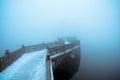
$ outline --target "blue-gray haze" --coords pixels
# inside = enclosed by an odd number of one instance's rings
[[[49,42],[54,41],[57,37],[74,36],[78,37],[80,39],[81,47],[81,59],[80,72],[76,75],[75,79],[78,80],[120,80],[120,27],[120,0],[0,0],[0,52],[1,56],[3,54],[5,49],[10,49],[10,51],[12,51],[18,48],[23,44],[27,45],[36,44],[44,42]]]

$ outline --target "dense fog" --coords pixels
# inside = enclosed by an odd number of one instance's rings
[[[36,44],[44,42],[50,42],[55,40],[59,37],[71,36],[75,36],[80,39],[81,51],[81,59],[80,72],[75,76],[75,80],[120,80],[120,48],[120,1],[118,0],[1,0],[0,3],[0,54],[3,55],[5,49],[10,49],[10,51],[12,51],[20,47],[21,47],[22,44],[27,45]]]

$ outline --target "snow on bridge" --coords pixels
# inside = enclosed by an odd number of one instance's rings
[[[54,77],[57,80],[59,80],[59,78],[65,77],[60,74],[59,73],[58,69],[64,66],[66,72],[66,67],[69,72],[68,74],[67,72],[68,77],[65,78],[71,79],[74,74],[79,70],[80,56],[80,50],[79,41],[72,41],[70,42],[68,41],[63,42],[65,43],[61,42],[56,42],[44,44],[28,46],[21,46],[23,47],[14,52],[10,53],[7,51],[10,54],[7,54],[3,57],[0,58],[0,65],[1,65],[0,69],[1,71],[0,76],[0,80],[54,80]],[[66,63],[70,63],[71,59],[73,63],[74,61],[75,66],[63,64]],[[64,68],[62,72],[64,73]],[[58,73],[59,75],[57,78]],[[70,71],[71,69],[72,71],[72,72]],[[68,60],[69,58],[69,62]],[[70,73],[72,74],[69,74]]]
[[[46,56],[47,50],[45,49],[43,50],[34,52],[28,53],[23,54],[22,56],[11,65],[4,70],[4,71],[0,73],[0,80],[46,80]]]

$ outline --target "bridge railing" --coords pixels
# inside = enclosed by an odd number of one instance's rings
[[[47,72],[46,77],[47,79],[45,80],[53,80],[53,72],[55,69],[60,63],[63,58],[68,55],[75,53],[77,51],[79,55],[80,51],[80,45],[79,41],[74,41],[67,44],[59,45],[53,47],[49,47],[47,48],[48,52],[47,51],[48,55],[47,53],[46,64],[46,74]],[[51,62],[52,64],[52,69],[51,66]],[[57,54],[57,58],[56,56]]]
[[[76,42],[72,42],[68,44],[65,44],[52,47],[48,47],[49,52],[50,56],[52,56],[65,51],[73,48],[80,45],[79,42],[80,41],[74,41]]]
[[[51,80],[53,79],[52,68],[53,70],[58,63],[59,65],[60,60],[62,60],[63,56],[62,58],[60,54],[59,57],[60,58],[51,58],[51,56],[54,56],[60,53],[65,53],[63,52],[68,53],[74,53],[74,51],[78,50],[79,52],[79,45],[80,45],[79,41],[72,41],[67,44],[66,45],[64,41],[57,41],[59,42],[45,43],[44,43],[36,45],[26,46],[22,45],[22,47],[15,51],[11,52],[8,51],[10,50],[6,50],[6,52],[4,56],[0,57],[0,72],[4,70],[5,68],[11,64],[16,60],[22,55],[25,53],[29,53],[35,51],[37,51],[47,48],[48,52],[48,54],[46,60],[46,69],[47,73],[46,77],[47,79],[45,80]],[[68,51],[69,50],[71,51]],[[67,51],[69,52],[66,52]]]
[[[9,52],[9,50],[6,50],[6,52],[4,56],[0,57],[0,72],[4,70],[5,68],[11,64],[16,60],[25,52],[25,48],[21,48],[17,50],[12,52]]]
[[[37,51],[44,49],[48,47],[52,47],[57,45],[61,45],[65,43],[63,41],[59,41],[57,42],[45,43],[44,43],[37,45],[25,46],[25,49],[26,53]]]
[[[36,45],[26,46],[22,45],[22,47],[12,52],[11,52],[8,50],[6,50],[5,55],[1,57],[0,58],[0,72],[4,70],[6,67],[7,69],[7,65],[8,66],[14,62],[16,60],[22,55],[25,53],[28,53],[41,50],[51,46],[61,45],[65,43],[62,41],[56,41],[54,42],[48,43],[44,43]]]

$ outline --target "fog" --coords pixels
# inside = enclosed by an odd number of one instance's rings
[[[55,40],[59,37],[71,36],[75,36],[79,38],[80,39],[81,53],[81,59],[80,72],[76,75],[75,79],[78,80],[116,80],[120,79],[120,58],[120,21],[120,1],[116,0],[1,0],[0,3],[0,55],[4,54],[4,50],[9,48],[11,52],[12,51],[20,47],[21,47],[22,44],[27,45],[36,44],[44,42],[50,42]]]

